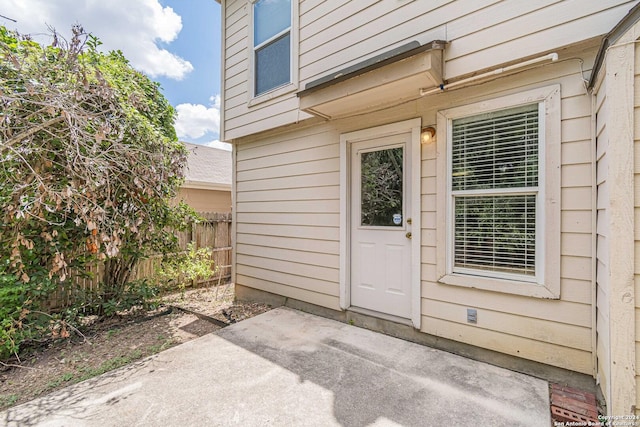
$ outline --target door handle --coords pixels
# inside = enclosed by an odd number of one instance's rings
[[[410,239],[412,238],[412,234],[411,232],[407,232],[405,236],[406,236],[406,238]]]

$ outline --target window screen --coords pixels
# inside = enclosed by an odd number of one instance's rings
[[[287,34],[256,51],[255,58],[255,80],[256,94],[263,93],[271,89],[290,82],[290,36]]]
[[[291,0],[260,0],[254,4],[254,43],[254,94],[259,95],[291,81]]]

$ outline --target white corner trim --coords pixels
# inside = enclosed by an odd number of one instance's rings
[[[221,57],[219,69],[220,71],[220,93],[221,105],[219,110],[220,114],[219,121],[219,137],[221,141],[226,142],[226,112],[225,114],[226,107],[225,103],[226,95],[225,84],[227,75],[226,68],[226,56],[224,53],[226,49],[227,38],[227,31],[226,27],[227,23],[226,18],[226,1],[223,5],[221,0],[215,0],[221,4],[221,38],[220,43]]]
[[[634,119],[634,96],[636,52],[635,42],[640,32],[637,26],[619,40],[614,54],[608,54],[605,63],[606,73],[604,86],[602,90],[606,90],[609,111],[605,112],[609,143],[607,151],[608,174],[607,178],[610,194],[607,201],[609,234],[608,267],[606,280],[609,294],[607,302],[610,315],[609,324],[604,326],[609,328],[609,360],[607,408],[609,415],[632,414],[637,401],[636,362],[636,308],[635,294],[637,285],[634,281],[634,274],[638,273],[634,265],[635,253],[634,227],[639,227],[634,220],[634,136],[634,126],[637,119]]]
[[[350,183],[348,166],[349,162],[349,151],[347,134],[340,135],[340,155],[339,164],[340,186],[340,199],[339,203],[340,209],[340,222],[339,233],[340,239],[339,260],[340,262],[339,267],[340,295],[339,304],[341,309],[345,310],[349,308],[350,304],[349,280],[350,274],[349,262],[350,242],[349,224],[350,212],[349,193]]]
[[[411,200],[412,216],[413,222],[412,226],[415,236],[412,240],[412,249],[411,270],[412,283],[411,320],[414,328],[419,330],[421,326],[421,321],[422,315],[421,311],[422,299],[421,291],[422,285],[421,281],[422,259],[421,253],[422,243],[422,228],[421,224],[422,210],[422,199],[421,195],[422,191],[422,161],[421,132],[422,122],[419,118],[411,121],[411,179]]]
[[[237,203],[236,199],[237,189],[237,153],[238,149],[236,144],[232,144],[232,149],[232,190],[231,194],[232,198],[232,212],[231,235],[232,241],[231,280],[233,284],[237,283],[237,210]]]

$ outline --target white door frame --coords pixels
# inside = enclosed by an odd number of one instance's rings
[[[350,143],[392,135],[407,133],[411,134],[410,141],[406,148],[408,157],[411,167],[411,192],[408,196],[411,200],[411,212],[413,236],[411,243],[411,321],[415,329],[420,329],[421,319],[421,186],[421,151],[420,142],[421,118],[414,118],[409,120],[341,134],[340,139],[340,306],[344,311],[351,306],[350,297],[350,253],[351,249],[350,234],[350,201],[351,195],[350,170],[351,166],[350,155]]]

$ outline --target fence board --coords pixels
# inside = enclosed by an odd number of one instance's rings
[[[199,213],[205,220],[190,225],[187,230],[176,233],[181,251],[186,250],[190,242],[194,242],[196,249],[207,247],[212,250],[212,257],[213,264],[216,268],[216,273],[211,279],[189,284],[191,286],[201,286],[227,282],[231,276],[231,256],[232,246],[231,235],[232,215],[228,213]],[[85,292],[96,292],[99,288],[104,272],[104,263],[99,263],[88,267],[89,278],[75,274],[57,291],[52,295],[46,305],[50,309],[59,309],[68,306],[73,299],[74,293]],[[138,263],[131,276],[130,281],[146,278],[153,276],[161,261],[161,255],[150,257]]]

